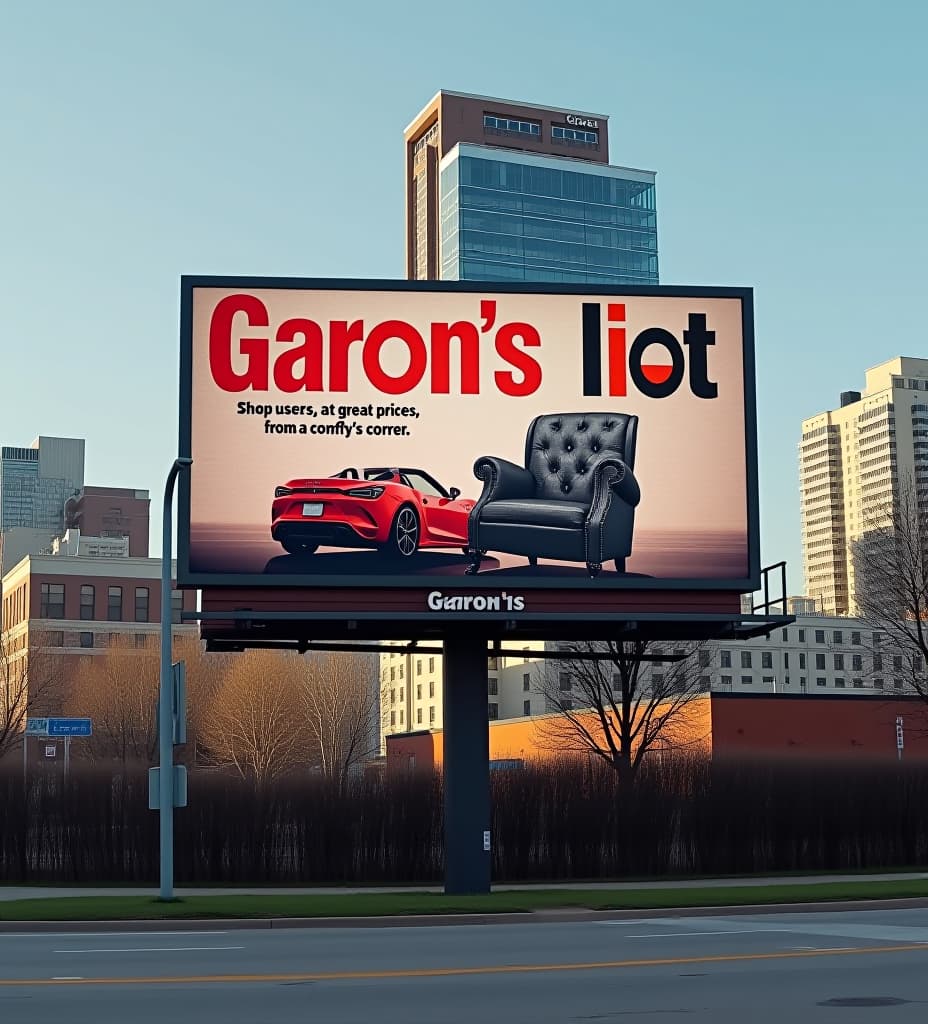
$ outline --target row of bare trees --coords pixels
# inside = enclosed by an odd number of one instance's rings
[[[189,758],[203,766],[227,770],[262,787],[275,779],[302,770],[342,781],[378,748],[376,670],[369,657],[351,654],[309,654],[258,650],[235,655],[206,654],[198,640],[178,639],[173,656],[186,662]],[[26,717],[58,712],[92,718],[94,735],[73,747],[72,757],[123,766],[153,763],[157,751],[159,663],[158,650],[117,643],[103,653],[85,657],[78,663],[33,644],[28,651],[17,651],[8,640],[0,645],[0,759],[19,743]]]

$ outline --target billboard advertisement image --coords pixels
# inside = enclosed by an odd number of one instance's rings
[[[181,485],[179,579],[190,585],[365,587],[424,586],[554,588],[754,589],[758,577],[752,291],[738,288],[631,287],[609,293],[590,286],[270,279],[186,278],[182,280],[180,454],[194,460]]]

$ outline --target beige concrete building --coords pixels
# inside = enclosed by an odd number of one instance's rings
[[[815,600],[817,609],[825,615],[852,615],[858,612],[852,552],[853,542],[861,537],[876,512],[897,499],[899,484],[912,479],[928,481],[928,359],[897,357],[866,371],[865,391],[842,393],[840,406],[804,420],[799,448],[802,544],[807,596]]]

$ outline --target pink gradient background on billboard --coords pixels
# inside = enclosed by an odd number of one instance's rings
[[[482,485],[473,475],[473,463],[482,455],[496,455],[523,466],[526,430],[534,415],[557,412],[613,412],[640,416],[634,471],[643,495],[636,511],[635,544],[628,570],[659,576],[728,578],[747,574],[747,509],[741,300],[717,298],[496,293],[489,285],[486,292],[438,293],[404,291],[250,290],[269,310],[270,328],[248,328],[241,314],[233,327],[233,367],[243,373],[247,362],[236,346],[239,337],[270,337],[271,359],[291,346],[273,341],[277,326],[289,317],[308,317],[326,329],[329,320],[364,320],[365,330],[386,319],[411,322],[428,341],[430,322],[464,320],[481,325],[480,300],[497,300],[494,328],[481,336],[480,395],[462,395],[455,361],[458,345],[452,344],[451,395],[431,395],[429,371],[415,389],[398,396],[378,392],[362,373],[360,341],[349,349],[349,391],[283,393],[271,385],[270,392],[223,392],[212,379],[208,353],[209,320],[217,302],[237,289],[194,289],[191,438],[191,569],[195,572],[209,538],[266,537],[268,553],[281,552],[269,536],[271,502],[276,485],[296,477],[324,477],[349,466],[403,465],[425,469],[447,487],[457,486],[465,497],[478,498]],[[704,313],[717,338],[708,351],[709,378],[719,384],[717,399],[695,398],[686,377],[675,395],[651,400],[630,388],[627,397],[583,397],[581,375],[581,303],[603,303],[603,390],[607,390],[605,304],[625,302],[628,345],[642,329],[660,325],[681,340],[690,313]],[[410,426],[410,437],[358,437],[265,435],[263,417],[236,413],[242,400],[253,404],[384,405],[416,406],[420,418],[382,420]],[[541,331],[542,347],[526,350],[542,365],[542,384],[533,395],[513,398],[496,390],[493,372],[512,369],[495,352],[494,337],[500,324],[525,320]],[[385,344],[381,362],[385,371],[398,376],[409,364],[405,345],[396,339]],[[233,544],[224,544],[229,572],[255,572],[249,558],[237,563]],[[335,422],[318,416],[312,423]]]

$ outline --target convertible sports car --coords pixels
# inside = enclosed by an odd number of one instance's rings
[[[379,467],[359,470],[350,467],[328,478],[291,480],[276,488],[272,508],[271,535],[288,553],[310,555],[320,546],[376,548],[389,556],[400,559],[410,558],[421,548],[461,547],[466,553],[468,517],[475,501],[461,498],[458,488],[446,489],[429,474],[419,469]]]

